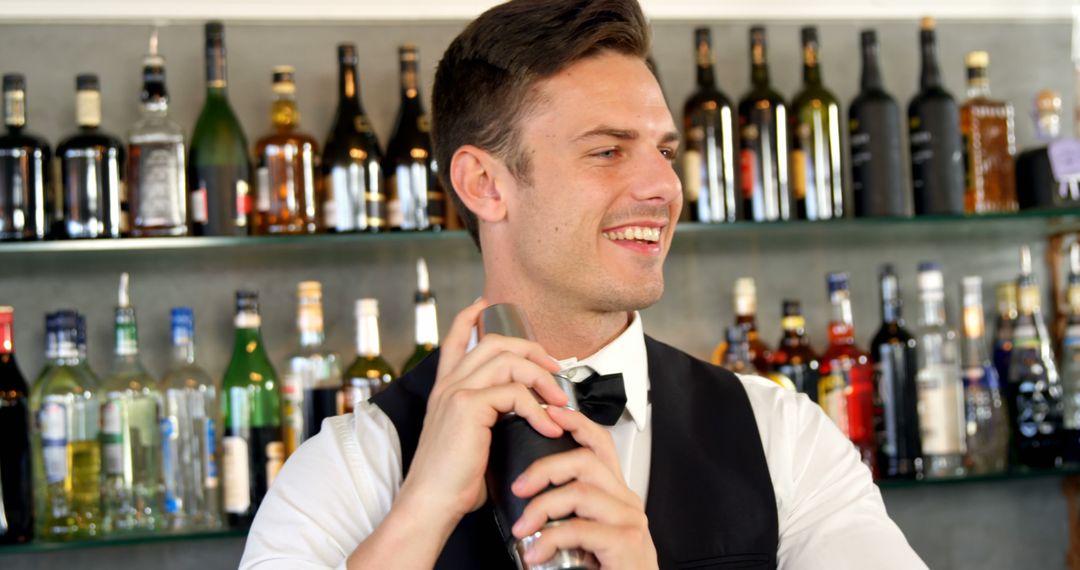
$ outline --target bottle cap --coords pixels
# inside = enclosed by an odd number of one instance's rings
[[[235,294],[237,312],[253,312],[257,313],[259,308],[258,301],[258,294],[256,291],[246,290],[238,290]]]
[[[1035,98],[1035,109],[1038,114],[1049,113],[1060,113],[1062,106],[1061,96],[1056,91],[1047,89],[1038,92]]]
[[[860,35],[861,41],[861,45],[864,47],[876,47],[878,43],[876,31],[872,29],[868,29],[862,31]]]
[[[827,274],[827,287],[830,294],[841,290],[845,291],[849,289],[849,275],[845,272],[831,272]]]
[[[818,32],[816,26],[806,26],[801,29],[801,40],[803,45],[812,44],[818,44]]]
[[[322,287],[320,282],[311,280],[312,281],[303,281],[298,284],[298,297],[316,297],[321,299],[322,293]]]
[[[223,45],[224,29],[223,23],[219,21],[213,21],[205,23],[205,32],[206,48],[215,48]]]
[[[95,74],[87,73],[77,75],[76,80],[76,91],[100,91],[99,77]]]
[[[706,45],[711,47],[712,43],[711,36],[711,32],[710,28],[706,27],[699,27],[694,30],[695,45],[699,45],[704,42]]]
[[[373,298],[361,298],[356,301],[356,317],[371,316],[379,316],[378,300]]]
[[[170,312],[170,320],[173,327],[182,327],[190,329],[194,327],[194,313],[192,308],[188,307],[173,307]]]
[[[13,320],[13,315],[14,309],[10,306],[0,306],[0,325],[8,325],[12,324]]]
[[[786,317],[793,316],[801,316],[801,304],[799,300],[786,299],[782,301],[782,316]]]
[[[354,65],[358,62],[355,44],[351,43],[342,43],[337,46],[339,62],[347,64]]]
[[[931,32],[934,31],[936,24],[934,18],[927,16],[923,16],[920,21],[920,29],[923,31],[927,31]]]
[[[967,54],[965,58],[965,65],[969,68],[986,68],[989,64],[989,56],[987,51],[972,51]]]
[[[934,292],[943,291],[944,287],[944,279],[941,267],[938,263],[932,262],[921,262],[919,266],[918,284],[920,292]]]
[[[3,74],[3,91],[7,92],[10,91],[25,91],[26,87],[26,81],[24,75],[17,73]]]

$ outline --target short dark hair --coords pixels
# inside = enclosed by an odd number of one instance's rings
[[[637,0],[513,0],[487,10],[468,26],[449,46],[437,68],[433,90],[433,146],[441,183],[450,193],[466,227],[479,248],[477,217],[463,205],[450,180],[450,162],[457,149],[466,144],[474,145],[502,159],[516,178],[528,182],[531,172],[529,157],[520,144],[520,122],[538,102],[533,88],[537,82],[553,75],[580,60],[608,50],[645,59],[648,55],[650,38],[648,25]]]

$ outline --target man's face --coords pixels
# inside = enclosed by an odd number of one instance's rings
[[[663,265],[682,204],[681,185],[671,165],[679,142],[676,128],[657,81],[641,59],[605,51],[574,64],[537,85],[540,103],[521,124],[521,143],[531,165],[530,186],[521,181],[516,192],[507,197],[507,233],[512,263],[521,269],[517,276],[572,309],[605,312],[635,310],[654,304],[663,293]]]

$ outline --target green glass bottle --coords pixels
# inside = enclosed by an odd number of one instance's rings
[[[34,483],[35,536],[40,540],[55,541],[98,536],[101,532],[100,509],[100,462],[99,423],[100,405],[97,396],[98,383],[85,366],[80,366],[76,343],[77,317],[75,312],[65,310],[47,316],[46,323],[47,354],[50,360],[32,389],[30,403],[33,426],[31,439]]]
[[[802,27],[803,63],[804,86],[792,101],[791,127],[792,137],[790,181],[798,219],[823,220],[843,217],[845,213],[841,135],[842,118],[837,98],[824,86],[820,66],[817,27]]]
[[[437,321],[436,300],[434,293],[430,289],[430,282],[428,268],[424,257],[417,260],[417,274],[418,282],[417,291],[415,296],[416,348],[402,368],[402,375],[408,372],[436,350],[439,345],[439,337]]]
[[[228,102],[226,90],[226,64],[223,25],[219,22],[210,22],[205,25],[207,95],[190,142],[187,179],[189,184],[192,230],[194,235],[249,235],[251,226],[252,197],[248,190],[251,177],[251,162],[248,152],[248,144],[240,123]]]
[[[281,391],[276,373],[266,353],[260,333],[261,321],[258,304],[258,294],[253,291],[237,291],[234,350],[223,380],[222,399],[222,413],[224,422],[223,447],[224,507],[230,525],[236,527],[249,527],[256,511],[285,458],[281,424]]]
[[[160,415],[162,400],[154,379],[139,359],[135,311],[130,302],[128,273],[121,276],[115,319],[115,346],[113,367],[101,385],[102,498],[104,528],[109,532],[152,531],[158,528],[162,511],[159,489],[160,471]]]
[[[379,312],[377,299],[363,298],[357,301],[356,309],[357,323],[357,357],[345,372],[343,382],[343,413],[350,413],[358,405],[385,388],[396,376],[390,365],[381,355],[378,321]]]

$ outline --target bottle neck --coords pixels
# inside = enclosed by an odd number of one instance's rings
[[[438,346],[439,340],[436,305],[434,298],[417,302],[415,308],[416,330],[416,344],[419,346]]]
[[[891,324],[902,325],[903,320],[902,315],[902,305],[899,294],[898,282],[895,275],[887,274],[881,280],[880,286],[881,298],[881,311],[883,324]]]
[[[921,67],[920,86],[922,90],[941,87],[941,77],[937,58],[935,33],[931,30],[923,30],[921,33]]]
[[[939,291],[933,291],[931,292],[923,292],[920,296],[920,300],[922,308],[921,321],[923,326],[945,326],[945,316],[944,293]]]
[[[876,90],[883,90],[883,84],[879,62],[879,46],[874,42],[873,44],[864,45],[862,49],[862,60],[861,87],[863,91]]]
[[[781,324],[783,331],[783,339],[782,344],[786,346],[795,346],[801,344],[805,337],[805,318],[800,315],[789,316],[783,317]]]
[[[188,338],[178,343],[174,338],[173,349],[173,360],[178,363],[189,365],[194,364],[195,360],[195,346],[192,338]]]
[[[234,319],[235,331],[234,353],[238,353],[242,352],[253,353],[261,349],[261,338],[260,334],[261,318],[258,313],[247,311],[239,311]]]
[[[835,345],[849,345],[854,344],[854,333],[853,320],[850,299],[847,292],[833,292],[831,303],[831,318],[829,326],[829,343]]]
[[[6,126],[13,129],[23,128],[26,122],[26,109],[25,92],[21,90],[12,90],[10,91],[4,91],[4,99],[3,103],[4,111],[4,121]]]
[[[359,87],[355,63],[349,62],[340,62],[339,67],[339,106],[360,109],[360,102]]]
[[[272,105],[272,124],[277,130],[286,131],[296,128],[299,124],[299,113],[294,93],[276,93]]]
[[[49,337],[48,342],[52,344],[46,346],[46,358],[56,365],[74,365],[80,363],[80,356],[75,336],[74,331],[68,332],[61,331],[56,333],[55,336]]]
[[[93,129],[99,127],[101,120],[101,103],[100,92],[91,90],[77,91],[76,98],[76,112],[77,124],[84,129]]]
[[[129,357],[138,355],[137,329],[134,309],[130,307],[118,307],[116,310],[115,327],[115,357]]]
[[[768,66],[766,54],[766,46],[763,36],[762,38],[752,38],[750,48],[752,65],[751,70],[751,82],[754,87],[763,88],[768,87],[770,82]]]
[[[378,321],[378,315],[360,315],[357,326],[357,352],[359,356],[371,358],[379,356],[381,352]]]
[[[417,61],[408,59],[402,59],[400,63],[401,98],[402,110],[415,112],[417,115],[422,114],[422,108],[418,86],[418,76]]]
[[[224,97],[227,88],[226,67],[225,50],[223,45],[214,45],[208,47],[206,51],[206,73],[207,89],[208,95],[215,95]]]
[[[13,332],[13,326],[11,322],[0,323],[0,355],[9,355],[14,353]]]
[[[714,89],[716,84],[713,65],[711,48],[706,43],[702,42],[698,47],[698,55],[696,67],[696,83],[699,88],[710,89]]]
[[[1048,111],[1037,114],[1035,122],[1036,130],[1036,136],[1038,140],[1044,143],[1052,142],[1060,137],[1060,114],[1055,112]]]
[[[805,85],[814,86],[819,86],[823,83],[819,63],[819,54],[817,45],[812,43],[808,43],[803,45],[803,77]]]
[[[968,98],[989,98],[991,93],[987,68],[983,67],[969,67],[967,70],[967,87],[966,94]]]
[[[323,317],[323,312],[321,302],[302,300],[298,313],[297,322],[300,346],[306,348],[316,348],[322,346],[325,340]]]

